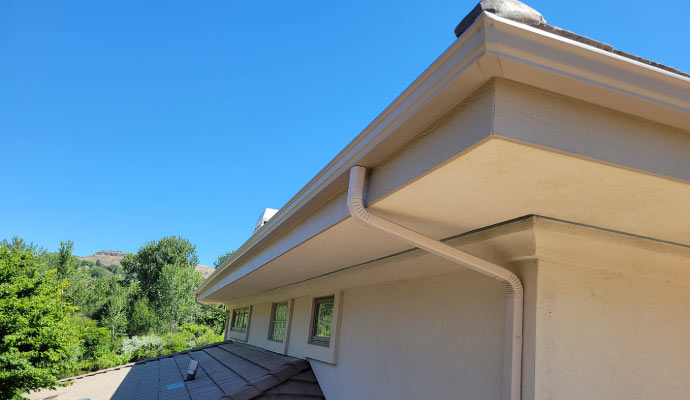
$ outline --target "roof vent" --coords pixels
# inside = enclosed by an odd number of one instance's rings
[[[255,226],[254,231],[255,232],[257,231],[269,221],[278,211],[277,209],[267,208],[266,208],[259,218]]]
[[[544,25],[546,21],[540,13],[523,3],[517,0],[483,0],[455,27],[455,33],[457,37],[461,36],[474,22],[480,16],[482,12],[489,12],[501,17],[518,22],[534,26]]]

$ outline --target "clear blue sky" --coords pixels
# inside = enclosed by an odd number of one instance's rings
[[[256,219],[265,207],[280,208],[454,41],[453,28],[474,6],[476,1],[273,1],[47,1],[13,0],[0,2],[0,189],[0,239],[17,235],[53,251],[61,240],[73,239],[76,253],[84,256],[105,248],[134,252],[144,243],[168,235],[182,235],[197,245],[201,263],[211,264],[218,254],[238,247],[250,236]],[[688,1],[538,1],[526,2],[541,12],[548,22],[610,44],[622,50],[690,72],[689,23],[690,6]]]

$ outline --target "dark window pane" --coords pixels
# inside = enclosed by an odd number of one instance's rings
[[[272,333],[270,339],[277,341],[281,341],[281,343],[284,339],[285,333],[285,322],[283,321],[277,321],[273,323],[272,329]]]
[[[285,329],[287,316],[288,304],[286,303],[277,303],[272,305],[272,309],[270,325],[269,330],[269,339],[282,342],[285,337]]]
[[[288,306],[287,303],[283,303],[279,304],[275,304],[275,313],[274,319],[277,321],[285,321],[286,319]]]
[[[231,330],[240,331],[246,331],[248,320],[248,308],[239,309],[233,310],[231,326]]]
[[[334,305],[334,300],[333,296],[328,298],[315,299],[315,304],[312,331],[312,342],[328,344],[331,334],[331,329]]]

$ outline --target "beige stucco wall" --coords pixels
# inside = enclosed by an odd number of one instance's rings
[[[516,270],[525,285],[525,320],[523,336],[523,399],[685,399],[690,397],[690,296],[690,248],[634,236],[534,216],[453,239],[448,244]],[[381,399],[453,398],[500,399],[503,365],[503,289],[499,283],[420,251],[413,251],[245,299],[239,306],[252,305],[248,342],[259,347],[310,359],[314,370],[328,399],[376,398]],[[313,297],[336,293],[338,327],[329,348],[308,344]],[[271,302],[292,299],[289,340],[284,344],[267,341]]]
[[[536,225],[537,252],[540,256],[537,281],[535,399],[690,399],[690,249],[628,236],[539,219]]]
[[[313,361],[312,366],[328,399],[408,399],[439,398],[498,399],[501,393],[503,342],[503,290],[501,284],[471,272],[465,271],[416,280],[388,283],[345,290],[338,361],[337,366]]]
[[[412,251],[246,299],[236,307],[253,305],[248,340],[250,344],[276,351],[274,342],[266,341],[271,302],[293,299],[287,355],[309,358],[317,377],[328,399],[357,399],[366,398],[415,399],[430,395],[434,398],[455,398],[459,395],[474,399],[494,399],[500,397],[503,368],[503,323],[504,307],[503,288],[500,283],[459,267],[445,260],[421,251]],[[530,218],[451,240],[449,244],[493,261],[516,268],[530,281],[534,279],[534,261],[511,261],[527,259],[534,251],[532,224]],[[329,348],[308,344],[313,298],[335,293],[336,319],[339,329],[335,329]],[[532,285],[526,281],[526,287],[531,294]],[[526,346],[532,346],[526,337]]]

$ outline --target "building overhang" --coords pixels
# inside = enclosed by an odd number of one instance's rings
[[[353,165],[379,168],[466,99],[495,79],[506,79],[680,130],[690,127],[690,78],[662,68],[550,32],[483,12],[452,46],[445,52],[381,114],[223,264],[213,274],[198,291],[200,301],[224,303],[360,263],[404,249],[404,245],[382,238],[351,221],[341,199],[347,184],[347,173]],[[372,177],[372,185],[379,181],[387,190],[373,191],[370,202],[395,219],[405,220],[425,233],[441,238],[526,214],[537,213],[680,243],[690,243],[686,229],[674,225],[671,211],[688,216],[688,202],[674,202],[681,192],[688,199],[687,187],[690,171],[676,168],[649,168],[617,162],[615,157],[597,162],[586,159],[588,155],[570,156],[568,147],[561,149],[545,144],[495,138],[494,115],[490,115],[489,126],[467,130],[475,136],[464,150],[419,170],[417,174],[404,170],[405,166],[390,166],[409,176],[398,180],[384,178],[394,173],[388,170]],[[430,207],[436,215],[418,215],[415,204],[433,204],[435,199],[413,189],[415,185],[427,182],[437,173],[457,161],[470,159],[487,164],[485,169],[469,165],[467,171],[474,171],[488,181],[459,184],[458,176],[451,181],[465,197],[447,207]],[[615,181],[606,179],[622,171],[645,179],[629,185],[614,198],[598,198],[628,211],[624,216],[609,206],[596,218],[562,212],[566,204],[575,209],[578,203],[564,202],[562,197],[587,200],[587,193],[609,193]],[[675,206],[664,206],[665,216],[649,214],[647,208],[630,208],[624,195],[642,198],[638,185],[658,185],[663,196],[652,201],[669,201]],[[514,175],[510,181],[502,181],[496,174],[500,166],[534,152],[544,157],[535,156],[534,160],[545,175],[526,167],[523,175]],[[591,172],[600,186],[581,187],[572,183],[583,179],[583,169],[566,177],[556,174],[563,160],[578,160],[586,171],[589,162],[598,165]],[[507,189],[518,190],[512,182],[542,182],[527,188],[540,198],[518,196]],[[641,216],[653,226],[661,225],[658,218],[670,219],[667,228],[655,230],[630,222]],[[518,151],[521,156],[514,160],[510,152],[498,151],[499,147]],[[398,207],[393,199],[409,196],[408,205],[401,199]],[[653,209],[656,203],[639,202]],[[491,212],[483,209],[486,204],[491,204]],[[487,159],[476,159],[481,152]],[[494,184],[488,186],[489,179],[496,179]],[[498,153],[507,158],[501,162]],[[559,182],[558,188],[548,182]],[[452,198],[458,193],[445,193]],[[466,197],[476,196],[476,202]]]

